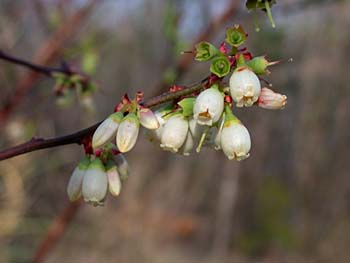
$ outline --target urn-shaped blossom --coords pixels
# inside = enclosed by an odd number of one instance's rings
[[[92,145],[93,149],[96,149],[103,146],[111,140],[115,135],[118,129],[119,125],[123,118],[123,114],[121,112],[117,112],[112,114],[100,124],[94,133],[92,140]]]
[[[69,182],[67,188],[67,193],[70,200],[70,201],[74,201],[78,200],[81,196],[82,188],[82,184],[85,173],[90,163],[90,159],[87,157],[82,160],[74,170],[69,180]]]
[[[111,159],[107,164],[106,166],[106,170],[108,181],[108,187],[109,191],[112,195],[117,196],[120,194],[121,188],[121,182],[117,166],[116,165]]]
[[[211,126],[220,119],[222,113],[224,108],[224,98],[222,93],[218,89],[217,85],[216,85],[200,93],[196,99],[193,110],[194,118],[197,120],[198,124]]]
[[[185,142],[188,130],[189,127],[188,122],[181,114],[176,114],[168,119],[163,128],[161,136],[161,142],[160,146],[165,150],[168,150],[174,152],[178,152],[178,150],[183,144]]]
[[[181,154],[186,156],[190,155],[193,149],[194,145],[194,139],[190,131],[188,131],[185,142],[183,144],[179,151]]]
[[[157,129],[151,130],[147,130],[146,133],[148,139],[152,142],[159,144],[161,140],[161,133],[164,125],[166,121],[163,117],[166,113],[167,112],[159,111],[155,111],[154,114],[157,119],[159,126]]]
[[[134,113],[130,113],[126,116],[125,116],[119,126],[116,139],[116,143],[118,148],[120,152],[124,153],[129,151],[133,148],[136,143],[138,137],[139,129],[139,121],[137,117]]]
[[[215,127],[216,129],[213,135],[214,139],[214,149],[216,150],[220,150],[221,148],[221,138],[222,130],[224,126],[225,120],[225,113],[224,113],[222,118],[220,122],[220,125],[217,127]]]
[[[257,101],[261,91],[261,85],[259,80],[257,76],[253,71],[246,67],[242,67],[237,69],[236,69],[230,78],[229,84],[230,88],[230,92],[233,100],[236,102],[236,106],[239,107],[247,106],[251,106]]]
[[[258,101],[258,106],[267,109],[275,110],[278,109],[283,109],[285,106],[287,102],[287,97],[284,95],[277,93],[272,90],[268,88],[265,87],[261,89],[261,92]]]
[[[85,201],[95,206],[102,205],[107,192],[108,186],[108,181],[106,172],[103,164],[100,159],[97,158],[90,163],[87,170],[84,176],[82,186],[82,193]]]
[[[160,125],[156,116],[149,108],[141,108],[138,113],[139,119],[140,122],[142,126],[148,129],[154,130],[159,128],[160,126]]]
[[[121,180],[126,180],[129,176],[130,170],[129,165],[124,155],[120,153],[114,156],[113,155],[113,159],[117,167],[119,174]]]
[[[251,146],[251,142],[250,135],[248,131],[244,125],[235,117],[231,114],[226,114],[226,119],[223,126],[221,133],[221,147],[226,156],[230,159],[234,159],[239,161],[245,159],[249,157],[249,153]]]

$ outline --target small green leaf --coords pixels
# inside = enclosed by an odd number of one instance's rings
[[[219,50],[209,42],[202,41],[196,45],[196,55],[195,59],[198,61],[206,61],[211,59],[216,56],[219,52]]]
[[[83,71],[89,74],[91,74],[95,73],[99,58],[98,53],[93,50],[88,50],[84,55],[82,59],[82,67]]]
[[[230,71],[230,63],[226,56],[219,56],[215,58],[214,58],[211,64],[210,69],[211,72],[221,78],[222,77],[226,76]]]
[[[186,98],[181,100],[178,104],[182,109],[182,113],[184,117],[189,117],[193,115],[193,109],[195,101],[195,98],[191,98],[193,97],[189,98]]]
[[[246,34],[242,27],[239,25],[234,25],[236,26],[227,29],[226,32],[226,42],[230,44],[232,46],[237,47],[241,45],[245,42],[246,38]]]

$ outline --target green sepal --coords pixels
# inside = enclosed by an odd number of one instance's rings
[[[124,117],[122,112],[115,112],[111,114],[111,116],[110,114],[108,118],[112,119],[114,121],[112,122],[119,123],[123,120]]]
[[[240,123],[240,120],[233,114],[231,109],[229,105],[226,104],[225,107],[225,116],[224,127],[226,127],[232,124],[236,123]]]
[[[126,121],[135,122],[139,127],[140,123],[140,122],[136,114],[134,113],[130,113],[126,115],[122,120],[122,122]]]
[[[243,54],[240,54],[237,60],[237,61],[236,65],[237,63],[237,68],[246,66],[245,59]]]
[[[116,169],[117,171],[117,166],[114,161],[113,162],[110,158],[107,162],[106,166],[105,164],[106,172],[108,172],[109,170]]]
[[[202,41],[195,46],[196,48],[196,55],[195,59],[198,61],[207,61],[213,58],[218,54],[219,54],[219,51],[215,46],[208,42]]]
[[[99,159],[101,158],[96,158],[92,161],[91,161],[88,167],[88,169],[97,169],[102,171],[105,172],[105,168],[101,160]]]
[[[221,78],[222,77],[226,76],[230,71],[230,63],[227,57],[225,56],[218,56],[213,59],[213,60],[210,67],[210,71],[214,74]]]
[[[90,162],[90,158],[89,156],[85,156],[85,158],[80,161],[78,165],[78,168],[81,170],[87,170],[91,161]]]
[[[246,34],[242,26],[238,25],[234,25],[233,27],[227,29],[226,32],[226,39],[225,39],[227,43],[234,47],[238,47],[244,43],[246,39]]]
[[[182,113],[184,117],[189,117],[193,115],[193,109],[195,101],[195,98],[191,97],[189,98],[185,98],[181,100],[181,101],[177,103],[182,109]]]
[[[167,120],[174,116],[182,114],[181,115],[183,116],[182,110],[178,109],[176,111],[172,111],[164,115],[163,116],[164,119]]]
[[[220,87],[219,87],[218,83],[214,83],[210,88],[212,89],[216,89],[216,90],[220,91]]]

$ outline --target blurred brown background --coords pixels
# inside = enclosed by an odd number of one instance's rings
[[[192,42],[214,21],[230,7],[232,11],[223,25],[211,29],[212,33],[207,39],[217,44],[223,39],[225,26],[241,23],[249,34],[248,46],[255,55],[267,54],[271,60],[284,59],[283,63],[270,69],[273,73],[268,77],[275,90],[288,96],[287,108],[282,111],[267,111],[256,107],[237,110],[237,114],[250,131],[253,145],[250,158],[239,163],[230,161],[220,152],[208,149],[190,157],[176,156],[162,151],[141,136],[135,149],[127,155],[132,175],[124,185],[119,199],[109,197],[104,208],[95,208],[84,204],[52,250],[46,255],[45,262],[252,262],[256,260],[268,262],[349,262],[350,252],[350,124],[350,1],[300,0],[279,1],[272,9],[278,28],[272,29],[265,15],[259,12],[261,32],[255,33],[253,15],[245,10],[243,1],[213,0],[181,0],[175,1],[153,0],[109,0],[92,2],[81,0],[0,0],[0,48],[14,55],[54,67],[63,59],[90,72],[100,87],[92,101],[79,102],[75,97],[70,105],[60,106],[52,91],[53,81],[44,77],[31,81],[26,69],[0,61],[0,106],[3,107],[21,85],[27,85],[25,95],[12,111],[0,130],[0,145],[1,149],[23,142],[35,135],[49,137],[66,134],[90,125],[106,116],[126,91],[131,95],[141,89],[147,98],[161,92],[159,81],[182,84],[189,84],[206,76],[208,65],[204,63],[187,64],[188,69],[177,78],[175,65],[181,56],[179,51],[192,49]],[[31,260],[54,218],[67,206],[66,185],[72,170],[83,155],[82,147],[70,145],[20,156],[0,163],[0,262],[27,262]],[[76,20],[70,20],[85,8]]]

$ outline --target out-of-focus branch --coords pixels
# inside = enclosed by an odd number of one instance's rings
[[[64,64],[63,64],[61,68],[52,68],[39,65],[35,64],[19,58],[13,56],[6,53],[1,50],[0,51],[0,59],[18,65],[29,68],[29,69],[39,73],[41,73],[47,76],[52,77],[53,72],[54,73],[58,73],[69,74],[71,73],[68,67]]]
[[[33,262],[40,263],[38,262],[43,262],[48,253],[61,237],[64,233],[68,226],[70,224],[77,213],[82,202],[75,202],[73,203],[69,203],[64,209],[55,219],[50,226],[47,232],[35,254],[33,258]]]
[[[77,30],[81,24],[88,16],[95,5],[99,1],[91,0],[87,5],[80,9],[58,28],[51,38],[46,41],[38,50],[36,54],[33,59],[34,64],[47,65],[57,58],[60,53],[62,48],[66,42],[68,40],[72,37]],[[29,72],[20,79],[13,95],[11,98],[0,111],[0,124],[3,125],[6,120],[11,112],[20,102],[23,98],[26,93],[30,90],[33,85],[38,79],[40,77],[40,73],[36,71]]]

